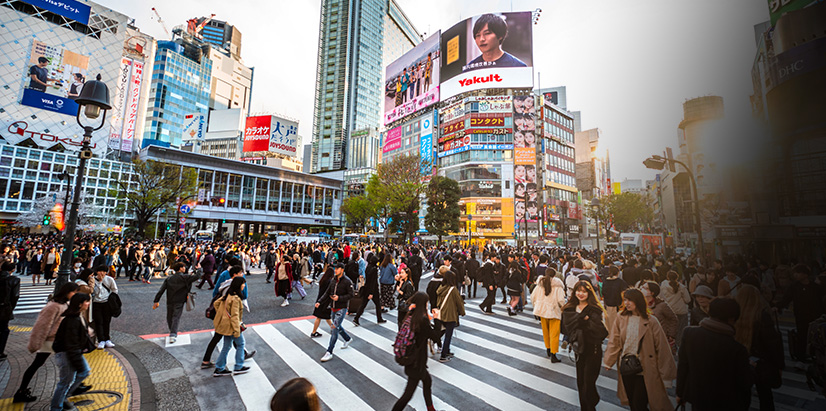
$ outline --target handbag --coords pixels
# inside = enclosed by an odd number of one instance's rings
[[[122,301],[117,293],[113,293],[105,284],[105,282],[101,282],[101,285],[110,293],[107,301],[110,313],[112,317],[119,317],[122,312]]]
[[[448,291],[442,303],[438,309],[434,309],[433,311],[433,315],[434,319],[440,319],[440,315],[441,311],[445,304],[448,299],[448,297],[452,291],[453,291],[454,287],[451,287]]]
[[[638,356],[641,349],[643,337],[639,342],[637,352],[636,354],[628,354],[623,356],[620,361],[619,367],[619,371],[622,376],[633,376],[638,374],[642,372],[643,370],[639,356]]]
[[[195,305],[195,301],[194,301],[196,293],[192,292],[187,293],[186,306],[186,311],[191,311],[193,310]]]

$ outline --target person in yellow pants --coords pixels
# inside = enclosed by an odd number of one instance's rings
[[[556,272],[553,268],[548,267],[543,275],[538,278],[536,282],[536,286],[531,294],[531,300],[533,304],[533,314],[541,319],[543,337],[547,355],[551,360],[553,364],[561,361],[556,355],[559,348],[560,322],[561,318],[561,310],[565,302],[564,298],[565,294],[562,281],[556,277]]]

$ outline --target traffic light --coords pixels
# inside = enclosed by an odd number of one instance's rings
[[[43,218],[43,225],[50,225],[51,221],[51,215],[49,214],[45,214]]]
[[[225,224],[226,222],[226,221],[224,218],[222,221],[222,224]]]
[[[218,199],[219,203],[220,204],[222,205],[225,204],[225,200],[226,202],[225,198],[222,197]]]
[[[167,223],[166,230],[168,231],[172,229],[172,227],[171,223]]]

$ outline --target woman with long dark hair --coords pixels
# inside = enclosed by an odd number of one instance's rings
[[[577,385],[581,410],[595,410],[600,398],[596,388],[596,381],[599,375],[602,358],[602,341],[607,337],[608,333],[603,322],[604,310],[590,281],[580,280],[574,286],[572,290],[572,296],[562,310],[562,319],[563,327],[576,355]]]
[[[507,293],[510,298],[509,306],[508,306],[507,311],[510,316],[514,316],[517,315],[517,310],[522,292],[523,284],[526,277],[524,274],[522,267],[520,267],[518,254],[516,259],[510,263],[507,270],[507,278],[506,282],[507,288]]]
[[[245,340],[242,332],[243,318],[243,310],[242,293],[246,285],[245,279],[242,275],[232,278],[227,294],[213,302],[216,312],[214,321],[215,333],[223,335],[223,345],[215,366],[214,377],[243,374],[249,371],[249,367],[244,365],[245,356],[244,352]],[[236,350],[234,371],[229,371],[226,367],[228,354],[230,349],[234,345]]]
[[[39,313],[31,333],[27,349],[32,353],[36,353],[34,360],[24,373],[18,390],[14,396],[13,403],[36,401],[37,397],[31,395],[31,391],[28,386],[38,369],[44,365],[49,356],[54,352],[52,347],[56,333],[62,319],[62,315],[66,310],[72,297],[78,289],[78,285],[74,283],[65,283],[58,292]]]
[[[562,309],[565,303],[565,298],[564,285],[560,279],[556,277],[556,270],[550,267],[547,267],[544,274],[537,279],[536,286],[531,294],[531,301],[533,304],[533,314],[540,319],[545,347],[547,355],[554,364],[562,361],[556,356],[559,348],[560,325]]]
[[[294,378],[288,381],[278,389],[272,398],[270,404],[271,411],[322,411],[321,402],[314,386],[306,378]]]
[[[90,374],[90,368],[83,354],[96,349],[88,333],[88,325],[81,315],[82,311],[87,311],[91,302],[90,294],[76,293],[71,297],[69,306],[62,314],[63,318],[57,330],[52,347],[55,353],[55,360],[59,369],[59,377],[51,403],[51,410],[56,411],[64,409],[71,409],[75,406],[67,400],[67,395],[74,392]]]
[[[320,337],[323,335],[317,331],[322,319],[325,320],[332,330],[331,311],[330,306],[325,306],[319,305],[319,307],[315,307],[312,314],[316,317],[314,323],[313,329],[310,335],[313,338]],[[334,269],[329,265],[318,282],[318,286],[319,291],[317,296],[316,303],[320,301],[323,296],[324,292],[323,290],[327,290],[334,275]]]
[[[410,321],[410,328],[415,338],[414,344],[407,349],[412,349],[412,362],[404,367],[405,373],[409,378],[404,392],[392,408],[393,411],[400,411],[404,409],[414,393],[420,380],[422,384],[424,399],[428,410],[434,410],[431,392],[432,379],[427,369],[427,354],[428,340],[435,341],[438,337],[430,322],[428,307],[429,298],[427,293],[420,291],[415,293],[409,301],[409,310],[405,322]]]
[[[410,269],[406,266],[399,269],[396,278],[398,285],[395,290],[398,292],[398,313],[397,318],[399,327],[400,327],[408,311],[407,302],[413,295],[415,293],[415,289],[410,279]]]
[[[631,288],[622,293],[624,309],[614,323],[606,351],[604,362],[605,369],[609,369],[615,364],[619,363],[618,370],[617,395],[623,405],[629,406],[632,411],[652,409],[653,410],[672,410],[674,406],[667,394],[664,381],[670,381],[676,378],[677,370],[666,335],[657,318],[651,314],[645,297],[639,289]],[[638,364],[639,367],[622,365]]]

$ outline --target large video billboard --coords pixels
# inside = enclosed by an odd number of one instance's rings
[[[297,156],[297,133],[298,123],[294,121],[288,120],[272,115],[247,117],[245,126],[243,152],[261,152],[265,151],[287,155],[293,157]]]
[[[37,40],[33,40],[29,63],[25,68],[23,97],[20,104],[73,116],[77,114],[78,107],[74,100],[79,94],[86,79],[89,57],[58,47],[52,46]]]
[[[440,33],[437,32],[395,61],[387,66],[385,79],[384,120],[385,125],[439,102],[440,64]]]
[[[532,29],[532,12],[512,12],[508,13],[485,14],[464,20],[441,34],[441,79],[440,92],[442,100],[467,91],[489,88],[533,88]]]

